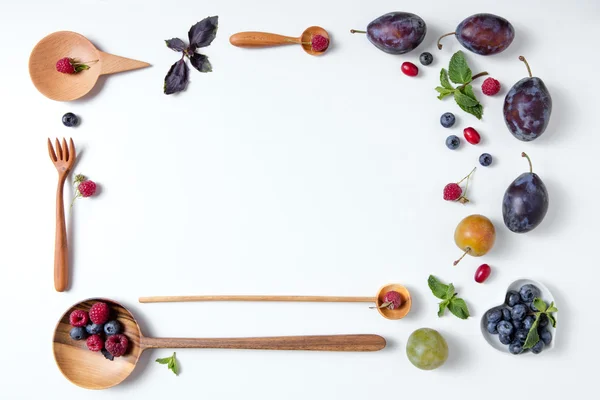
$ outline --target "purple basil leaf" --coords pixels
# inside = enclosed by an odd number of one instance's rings
[[[198,71],[203,72],[212,72],[212,68],[211,64],[208,59],[208,57],[202,54],[196,53],[195,53],[190,57],[190,61],[193,67],[197,69]]]
[[[213,17],[208,17],[200,21],[191,27],[188,33],[189,40],[190,46],[192,50],[210,45],[216,36],[218,25],[218,15]]]
[[[164,93],[168,95],[179,92],[185,89],[188,82],[189,68],[183,58],[171,66],[165,78],[164,85]]]
[[[186,44],[181,39],[177,38],[173,38],[169,40],[165,40],[167,47],[177,52],[183,52],[186,48]]]

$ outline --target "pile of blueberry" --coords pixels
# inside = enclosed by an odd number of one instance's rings
[[[98,302],[93,304],[90,309],[89,313],[83,310],[77,309],[70,313],[69,320],[71,326],[70,335],[71,339],[78,341],[86,339],[87,348],[91,351],[96,352],[100,351],[106,358],[112,361],[116,357],[122,356],[126,351],[128,347],[128,338],[122,334],[123,329],[121,324],[116,320],[110,320],[110,309],[106,303]]]
[[[523,347],[529,332],[534,323],[535,319],[534,313],[538,311],[533,304],[533,300],[542,296],[539,288],[531,284],[526,284],[521,287],[519,291],[509,291],[506,295],[505,306],[493,308],[486,313],[487,331],[491,334],[498,334],[501,343],[508,346],[509,352],[513,354],[520,354],[527,351]],[[549,345],[552,340],[552,335],[548,328],[549,320],[543,313],[538,324],[538,332],[540,339],[531,349],[532,353],[537,354],[541,353],[545,346]]]

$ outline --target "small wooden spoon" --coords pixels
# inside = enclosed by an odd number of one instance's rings
[[[53,352],[57,366],[67,379],[78,386],[89,389],[104,389],[117,385],[126,379],[132,372],[144,350],[154,348],[208,348],[231,349],[285,350],[344,351],[357,351],[364,352],[381,350],[387,345],[384,337],[369,334],[349,335],[237,338],[154,338],[143,336],[137,322],[131,313],[122,305],[109,299],[89,299],[74,305],[62,316],[55,329],[53,341]],[[105,359],[101,353],[88,351],[85,340],[77,341],[71,339],[69,333],[72,328],[69,323],[69,316],[73,310],[78,309],[88,312],[92,305],[99,301],[107,303],[112,311],[111,318],[118,320],[123,327],[123,332],[129,340],[129,348],[125,355],[116,358],[112,361]]]
[[[242,301],[275,302],[348,302],[375,303],[377,309],[382,316],[388,319],[400,319],[407,315],[411,308],[412,302],[409,291],[403,286],[398,284],[389,284],[382,287],[378,292],[376,297],[336,296],[276,296],[254,295],[208,295],[186,296],[162,296],[140,297],[138,302],[143,303],[176,302],[221,301]],[[387,308],[379,308],[383,302],[384,295],[391,290],[396,291],[400,293],[402,301],[400,308],[392,310]]]
[[[235,46],[246,48],[259,48],[293,44],[301,44],[303,49],[310,55],[317,56],[324,54],[328,48],[322,51],[314,51],[311,44],[313,36],[319,35],[324,36],[329,42],[329,36],[326,30],[317,26],[311,26],[304,31],[300,37],[289,37],[271,33],[261,32],[242,32],[234,34],[230,38],[230,43]]]
[[[100,51],[86,38],[78,33],[66,31],[59,31],[51,34],[42,39],[33,49],[29,61],[29,70],[31,79],[37,89],[48,98],[59,101],[72,101],[85,95],[93,88],[99,76],[109,74],[148,67],[148,63],[114,55]],[[56,71],[56,62],[63,57],[74,58],[81,62],[90,62],[90,69],[73,74],[64,74]]]

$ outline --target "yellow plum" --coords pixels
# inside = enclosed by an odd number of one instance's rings
[[[458,264],[466,254],[476,257],[484,256],[493,247],[495,240],[495,229],[493,224],[486,216],[475,214],[466,217],[457,225],[454,236],[455,243],[464,253],[459,259],[454,262],[454,266]]]

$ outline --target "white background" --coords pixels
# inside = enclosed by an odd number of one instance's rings
[[[58,398],[115,399],[136,398],[259,399],[474,398],[498,399],[513,396],[557,399],[594,389],[599,326],[596,308],[598,168],[597,83],[600,4],[594,1],[426,1],[406,3],[395,1],[116,1],[4,1],[0,7],[1,58],[0,255],[1,281],[0,378],[2,399]],[[381,333],[390,345],[379,353],[341,353],[178,350],[182,372],[178,378],[152,360],[172,354],[170,350],[146,351],[131,378],[108,391],[90,392],[68,383],[54,364],[50,339],[59,316],[73,303],[92,296],[111,297],[131,307],[147,335],[201,337],[357,333]],[[39,94],[29,80],[27,62],[32,47],[44,36],[60,29],[83,33],[104,51],[151,62],[151,68],[104,79],[90,97],[71,103],[53,102]],[[474,73],[486,70],[504,85],[501,94],[491,99],[480,94],[480,81],[473,86],[486,107],[482,122],[462,112],[451,100],[438,101],[434,91],[440,70],[461,47],[455,38],[446,38],[442,52],[435,47],[435,40],[474,12],[492,12],[508,18],[516,28],[516,39],[506,52],[489,58],[465,52]],[[541,355],[516,357],[498,353],[482,339],[478,321],[488,308],[501,302],[507,285],[519,277],[539,279],[550,288],[558,302],[560,322],[555,350]],[[46,137],[73,136],[80,156],[77,169],[102,185],[99,197],[77,202],[70,228],[73,274],[71,291],[56,294],[52,281],[56,171],[47,156]],[[380,285],[390,282],[404,283],[413,294],[413,311],[402,321],[387,321],[363,304],[138,304],[138,296],[173,294],[273,294],[374,295]],[[533,143],[520,143],[507,131],[500,112],[507,89],[527,73],[517,56],[526,55],[536,76],[542,77],[552,94],[554,107],[547,133]],[[503,226],[501,199],[507,185],[528,167],[519,152],[528,151],[550,194],[550,209],[540,228],[526,235],[514,235]],[[193,70],[187,92],[169,98],[162,93],[163,76],[178,57],[162,41],[175,36],[185,38],[190,25],[209,15],[220,15],[218,38],[205,50],[215,71],[205,75]],[[387,55],[348,29],[364,29],[373,18],[398,9],[419,14],[428,24],[428,35],[417,50],[402,56]],[[324,57],[309,57],[298,47],[246,51],[229,45],[228,36],[240,30],[262,30],[298,36],[308,25],[321,25],[331,33],[332,47]],[[474,213],[486,214],[497,226],[497,245],[487,256],[451,266],[460,253],[453,241],[453,230],[462,217]],[[422,326],[438,329],[449,342],[450,356],[444,367],[430,373],[413,368],[404,354],[409,333]],[[455,284],[474,316],[466,321],[436,315],[437,305],[425,282],[430,273]],[[470,191],[471,203],[465,206],[442,201],[442,187],[468,173],[484,150],[494,155],[493,167],[477,169]],[[444,145],[447,134],[460,134],[465,126],[473,126],[484,136],[481,144],[450,151]],[[400,74],[400,64],[406,60],[418,63],[418,55],[427,49],[436,59],[413,79]],[[484,261],[493,267],[492,277],[483,286],[472,281],[475,268]],[[74,130],[61,125],[61,115],[69,110],[81,116],[82,125]],[[458,123],[449,131],[438,124],[444,111],[456,112]]]

